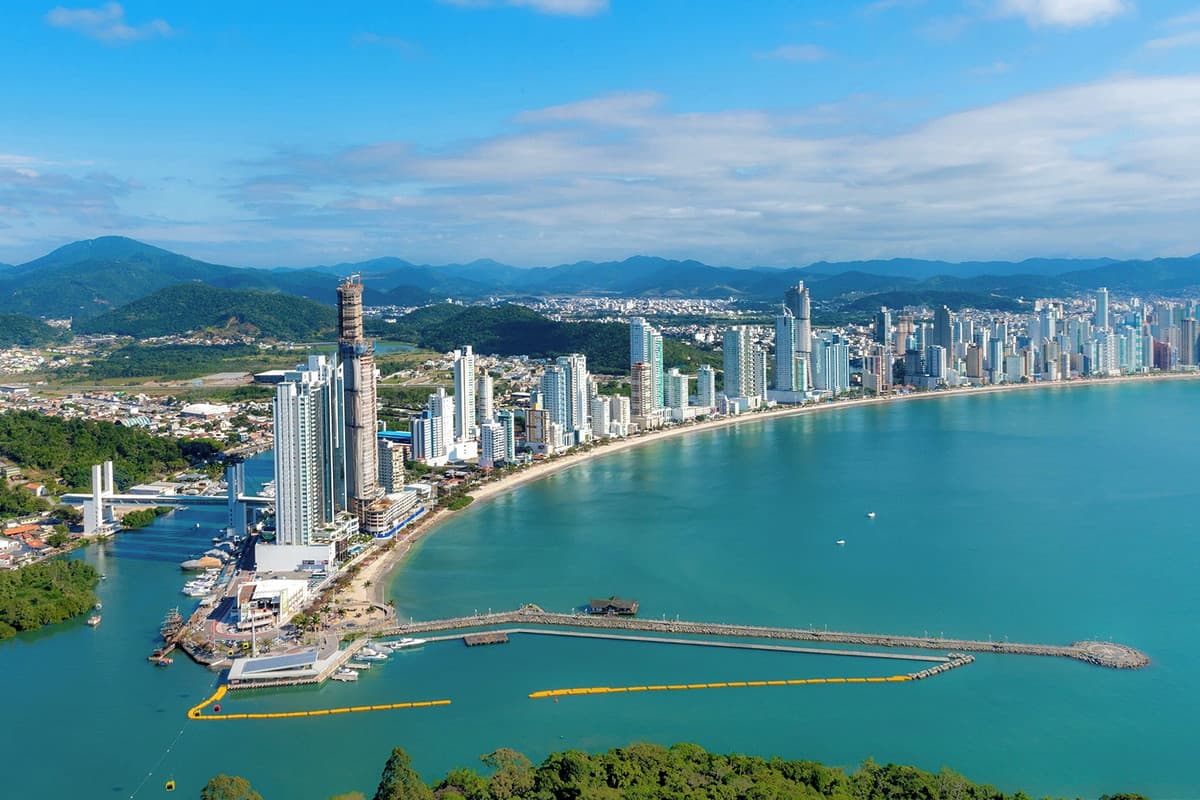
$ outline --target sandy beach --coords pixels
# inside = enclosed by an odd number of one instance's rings
[[[602,440],[586,450],[553,457],[522,468],[514,473],[490,480],[470,490],[474,506],[524,485],[597,458],[669,439],[731,426],[757,424],[790,417],[871,406],[1007,392],[1110,385],[1137,382],[1200,379],[1198,373],[1171,373],[1039,383],[1014,384],[910,393],[902,395],[826,402],[802,406],[781,406],[761,411],[682,424],[617,439]],[[398,538],[392,548],[361,569],[349,586],[340,596],[352,602],[386,605],[389,578],[417,541],[429,534],[440,524],[460,512],[437,510],[426,515]]]

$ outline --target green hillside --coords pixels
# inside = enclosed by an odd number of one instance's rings
[[[191,282],[166,287],[117,309],[77,323],[76,330],[81,333],[101,333],[126,335],[142,338],[177,334],[208,329],[226,329],[289,341],[308,340],[333,331],[335,323],[334,309],[314,301],[275,292],[223,289]]]
[[[509,304],[493,307],[440,304],[416,310],[390,324],[375,321],[371,326],[371,334],[413,342],[423,348],[444,352],[470,343],[478,353],[508,356],[525,354],[533,358],[550,358],[575,352],[586,354],[591,371],[607,374],[627,374],[629,370],[629,334],[627,326],[619,323],[561,322],[549,319],[526,307]],[[667,340],[664,344],[665,367],[677,366],[692,371],[701,363],[717,364],[720,360],[719,354],[698,349],[682,342]]]
[[[25,315],[17,314],[0,314],[0,347],[36,347],[68,341],[71,337],[68,332],[50,326],[41,321]]]

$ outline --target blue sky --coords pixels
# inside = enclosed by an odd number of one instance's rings
[[[740,266],[883,257],[963,259],[1180,255],[1200,252],[1200,0],[755,0],[750,4],[699,0],[398,0],[376,3],[234,2],[67,5],[11,0],[0,7],[0,261],[20,263],[70,240],[120,233],[220,263],[261,266],[331,263],[391,255],[433,264],[487,257],[526,266],[651,254]]]

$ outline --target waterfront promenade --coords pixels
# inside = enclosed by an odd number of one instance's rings
[[[379,636],[412,636],[418,634],[508,625],[613,629],[634,632],[816,642],[838,645],[862,645],[875,647],[974,652],[1070,658],[1097,666],[1118,669],[1138,669],[1151,663],[1145,654],[1127,645],[1105,642],[1081,641],[1066,645],[918,637],[898,635],[741,625],[673,620],[658,620],[629,617],[574,615],[547,612],[535,605],[526,605],[520,609],[483,615],[382,626],[372,632]],[[861,653],[832,651],[840,655],[862,655]]]

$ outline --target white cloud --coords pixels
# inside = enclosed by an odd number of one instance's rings
[[[997,11],[1003,16],[1022,16],[1032,27],[1049,26],[1072,27],[1089,25],[1107,21],[1132,10],[1132,3],[1128,0],[998,0]]]
[[[827,51],[819,46],[812,44],[794,44],[777,47],[773,50],[756,54],[756,58],[810,63],[826,59],[829,55]]]
[[[527,8],[536,12],[553,15],[576,16],[591,16],[607,11],[609,7],[609,0],[440,0],[444,3],[468,7],[489,7],[499,5]]]
[[[1151,40],[1146,43],[1147,48],[1153,50],[1165,50],[1174,49],[1182,47],[1192,47],[1200,45],[1200,30],[1197,30],[1168,36]]]
[[[46,16],[47,23],[54,27],[72,30],[94,39],[107,43],[123,43],[157,37],[170,36],[174,31],[164,19],[155,19],[139,25],[131,25],[126,21],[124,9],[120,3],[112,2],[95,8],[69,9],[61,6],[53,8]]]
[[[324,247],[323,238],[364,256],[391,253],[429,260],[467,259],[483,255],[530,265],[643,252],[737,264],[796,264],[827,258],[887,257],[1016,258],[1037,255],[1143,255],[1194,252],[1200,247],[1193,221],[1200,212],[1200,125],[1200,75],[1170,78],[1123,78],[1044,92],[934,118],[916,127],[870,135],[880,111],[865,103],[857,111],[864,117],[837,135],[810,124],[808,111],[783,114],[751,111],[673,113],[655,94],[613,95],[526,113],[515,119],[515,132],[432,152],[389,141],[332,153],[284,154],[260,166],[261,173],[234,197],[253,213],[262,238],[289,236]]]

